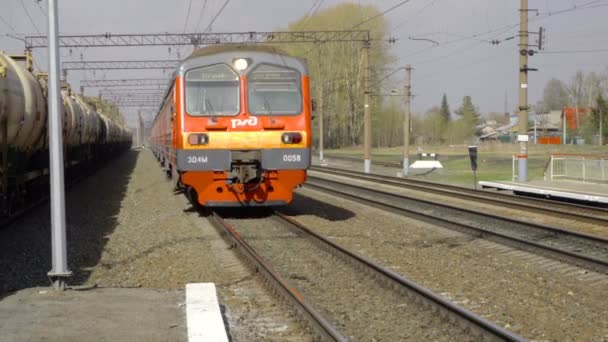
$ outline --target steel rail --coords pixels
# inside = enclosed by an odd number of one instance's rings
[[[601,244],[604,248],[608,247],[608,240],[594,236],[590,236],[561,229],[537,224],[510,219],[495,215],[449,205],[386,192],[336,181],[309,176],[306,186],[353,200],[363,204],[417,219],[447,228],[456,230],[491,240],[525,250],[539,252],[544,255],[550,256],[556,259],[603,273],[608,273],[608,261],[576,252],[566,250],[495,231],[463,223],[451,221],[450,219],[427,213],[422,210],[415,210],[410,208],[389,204],[377,199],[372,199],[346,192],[344,189],[350,188],[360,192],[368,192],[374,194],[374,198],[389,197],[402,200],[408,200],[442,208],[454,210],[467,214],[479,215],[490,219],[499,220],[546,232],[550,236],[566,235],[572,238],[577,238],[591,244]],[[331,183],[339,186],[341,190],[321,185],[314,182],[322,182]]]
[[[364,161],[360,158],[344,156],[340,156],[332,155],[325,154],[325,158],[349,161],[363,162],[361,161]],[[400,168],[401,167],[401,163],[393,162],[388,162],[382,161],[372,160],[372,164],[375,165],[385,166],[390,167],[396,167]]]
[[[527,211],[533,211],[544,214],[551,213],[560,215],[570,219],[574,218],[586,221],[594,220],[599,225],[608,225],[608,210],[576,204],[568,205],[540,199],[531,200],[524,197],[504,194],[500,193],[491,193],[452,185],[407,179],[389,176],[371,174],[367,174],[356,171],[327,167],[322,167],[312,166],[310,169],[318,172],[342,176],[347,176],[362,180],[371,181],[382,184],[424,191],[442,195],[447,195],[467,200],[474,199],[519,209],[523,209]],[[578,212],[572,209],[580,209],[594,213],[598,213],[589,215]],[[601,216],[603,214],[607,215],[605,217]],[[539,205],[539,202],[544,204]]]
[[[451,320],[457,320],[460,325],[471,329],[471,331],[488,340],[511,341],[524,341],[524,338],[507,330],[484,318],[477,315],[470,311],[451,302],[397,273],[383,267],[366,257],[344,248],[324,237],[316,233],[302,224],[280,212],[275,211],[274,214],[284,222],[296,229],[305,233],[313,238],[316,242],[320,243],[343,256],[366,269],[372,270],[376,274],[391,283],[395,289],[400,290],[409,296],[413,296],[420,302],[426,306],[435,308],[445,317]]]
[[[335,327],[319,314],[316,310],[306,303],[304,299],[289,283],[282,279],[269,263],[264,260],[239,234],[233,227],[223,220],[222,216],[211,210],[210,215],[212,224],[226,237],[232,242],[232,246],[238,248],[252,266],[255,272],[259,272],[268,282],[281,296],[295,307],[300,314],[309,324],[324,340],[333,341],[348,341]]]

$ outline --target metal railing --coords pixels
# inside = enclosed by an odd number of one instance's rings
[[[552,180],[571,180],[594,183],[608,183],[608,156],[585,155],[569,154],[553,154],[545,170],[545,179]]]

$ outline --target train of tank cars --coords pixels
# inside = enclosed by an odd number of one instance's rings
[[[46,99],[48,75],[43,73],[33,73],[31,54],[12,56],[0,52],[0,216],[0,220],[12,217],[28,208],[34,203],[48,197],[49,187],[49,163],[47,122],[47,103]],[[97,167],[101,163],[127,149],[131,146],[132,135],[130,130],[109,118],[85,102],[83,98],[72,92],[68,84],[63,84],[61,89],[63,129],[64,159],[65,172],[67,181]]]

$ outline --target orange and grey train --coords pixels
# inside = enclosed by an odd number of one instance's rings
[[[169,177],[186,190],[191,200],[208,207],[253,206],[270,206],[290,204],[294,189],[305,182],[311,156],[311,107],[308,70],[305,62],[271,47],[244,45],[216,45],[197,50],[177,67],[162,105],[154,121],[149,138],[150,146]]]

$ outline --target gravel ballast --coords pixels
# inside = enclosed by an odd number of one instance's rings
[[[298,193],[292,206],[284,211],[324,236],[328,236],[341,245],[362,254],[427,287],[460,305],[525,337],[536,340],[564,341],[599,340],[608,339],[608,303],[605,298],[605,290],[608,285],[606,276],[531,254],[399,216],[316,191],[304,188]]]

